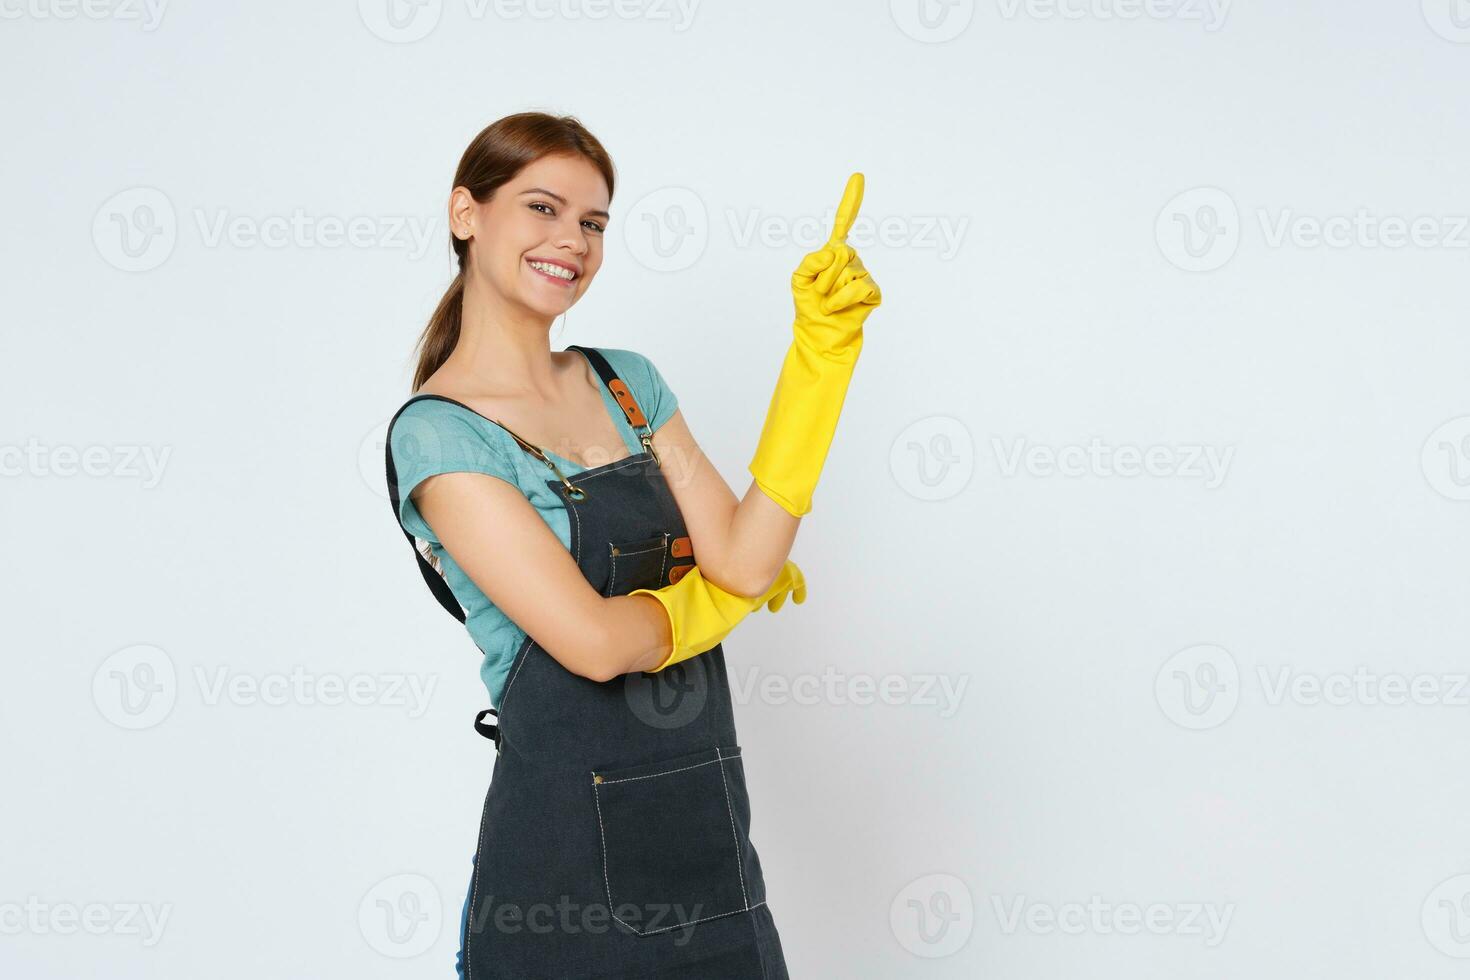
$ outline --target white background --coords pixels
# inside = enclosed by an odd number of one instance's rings
[[[805,605],[751,617],[727,643],[760,854],[793,977],[1443,978],[1463,976],[1470,955],[1469,694],[1470,350],[1465,314],[1470,3],[1410,2],[924,2],[521,4],[351,2],[131,5],[0,0],[1,446],[6,617],[0,876],[0,973],[14,977],[448,977],[493,748],[468,726],[484,699],[474,644],[426,591],[382,491],[382,427],[408,394],[412,344],[449,278],[443,206],[463,146],[487,122],[524,108],[576,114],[608,146],[619,172],[605,268],[550,341],[634,348],[658,364],[701,443],[739,493],[790,333],[789,270],[824,236],[848,172],[866,173],[866,201],[852,239],[883,290],[822,482],[793,554],[811,585]],[[321,704],[332,685],[365,685],[357,703]],[[274,699],[250,692],[299,673],[305,684]],[[330,229],[355,219],[365,232],[351,245]]]

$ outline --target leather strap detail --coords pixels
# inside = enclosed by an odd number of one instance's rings
[[[647,426],[648,422],[626,384],[619,378],[614,378],[606,384],[627,417],[633,427]]]

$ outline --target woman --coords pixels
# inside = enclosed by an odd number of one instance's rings
[[[620,348],[549,349],[549,325],[583,296],[601,267],[615,169],[601,144],[574,118],[522,112],[491,124],[474,139],[459,162],[448,207],[459,271],[423,334],[413,396],[395,415],[387,436],[387,476],[393,507],[406,536],[427,542],[418,562],[435,596],[467,627],[483,653],[481,673],[499,722],[475,727],[496,741],[497,755],[462,917],[459,971],[464,978],[615,977],[779,978],[788,976],[750,830],[750,809],[720,642],[750,611],[805,599],[805,580],[787,556],[824,462],[861,342],[862,319],[880,302],[880,292],[844,238],[861,201],[862,175],[852,175],[828,245],[805,258],[791,280],[797,311],[793,343],[781,371],[751,469],[755,481],[739,501],[698,447],[660,373],[643,355]]]

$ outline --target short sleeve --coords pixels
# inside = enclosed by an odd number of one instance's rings
[[[656,431],[674,414],[678,407],[677,398],[653,362],[643,355],[631,350],[612,348],[599,348],[618,374],[634,388],[634,396],[648,421],[651,430]]]
[[[415,487],[430,476],[450,472],[476,472],[495,476],[516,486],[515,471],[506,459],[502,449],[490,441],[483,429],[458,406],[434,399],[425,399],[410,404],[402,410],[391,428],[389,443],[397,478],[399,497],[399,517],[405,530],[417,537],[439,544],[437,537],[419,514],[410,497]]]

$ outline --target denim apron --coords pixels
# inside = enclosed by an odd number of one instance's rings
[[[602,683],[569,672],[528,635],[515,654],[493,725],[478,714],[474,727],[496,745],[497,754],[485,802],[461,937],[464,980],[503,978],[699,978],[703,980],[788,980],[783,951],[766,897],[760,862],[750,837],[750,804],[721,645],[657,673],[634,672]],[[567,510],[572,554],[590,586],[606,597],[673,584],[695,565],[690,538],[652,446],[652,431],[628,388],[598,351],[573,345],[587,358],[622,409],[644,451],[567,477],[537,448],[509,433],[555,475],[546,481]],[[441,576],[419,556],[420,566],[440,602],[453,598]],[[398,513],[397,485],[389,452],[388,475],[394,513]],[[445,607],[464,620],[456,601]]]

